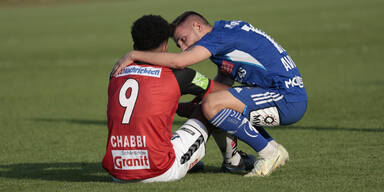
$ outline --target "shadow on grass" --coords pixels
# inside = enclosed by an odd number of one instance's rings
[[[6,178],[19,179],[31,179],[42,180],[55,181],[78,182],[110,182],[112,181],[108,174],[104,170],[101,166],[101,163],[92,163],[74,162],[69,163],[24,163],[16,164],[0,165],[0,177]]]
[[[289,130],[306,130],[323,131],[338,131],[357,132],[384,132],[384,128],[351,128],[335,127],[317,126],[278,126],[280,127],[270,128],[269,129]]]
[[[19,179],[24,179],[43,180],[52,181],[75,182],[113,182],[111,178],[105,170],[101,167],[101,163],[92,163],[74,162],[69,163],[24,163],[16,164],[0,165],[0,178]],[[198,170],[189,174],[203,173],[207,174],[211,174],[220,173],[219,167],[208,166],[204,166],[204,170]]]
[[[384,132],[384,128],[360,128],[342,127],[334,126],[336,127],[322,126],[299,126],[291,125],[289,126],[282,126],[267,128],[267,129],[288,130],[305,130],[326,131],[339,131],[358,132]],[[108,126],[107,125],[107,121],[105,120],[96,120],[74,119],[67,119],[61,118],[57,119],[41,118],[37,118],[32,120],[35,120],[33,121],[48,122],[56,123],[59,122],[63,122],[75,124],[92,125]],[[186,121],[187,119],[183,120],[175,120],[173,123],[173,127],[178,128],[176,127],[181,127]]]
[[[264,127],[268,130],[276,129],[277,130],[305,130],[324,131],[338,131],[357,132],[384,132],[384,128],[360,128],[346,127],[342,127],[334,126],[336,127],[318,126],[301,126],[289,125],[291,126],[287,126],[269,127]],[[179,120],[175,120],[173,124],[176,127],[181,127],[185,122],[186,121]]]
[[[32,120],[35,121],[41,122],[56,123],[68,123],[73,124],[90,125],[94,125],[107,126],[107,121],[105,120],[94,120],[78,119],[74,119],[56,118],[36,118]]]

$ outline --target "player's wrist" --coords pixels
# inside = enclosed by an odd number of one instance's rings
[[[128,59],[134,61],[138,59],[135,58],[136,54],[136,52],[138,51],[134,50],[130,52],[128,56]]]

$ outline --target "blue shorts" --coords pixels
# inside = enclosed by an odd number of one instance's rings
[[[299,121],[303,117],[307,107],[307,101],[295,102],[287,102],[283,94],[279,93],[279,91],[275,89],[266,89],[255,87],[234,87],[227,89],[231,94],[242,102],[246,105],[244,110],[243,115],[247,117],[254,126],[270,126],[287,125],[295,123]]]

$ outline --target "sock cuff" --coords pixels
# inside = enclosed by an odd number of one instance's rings
[[[211,123],[215,126],[217,127],[221,127],[220,126],[229,115],[235,112],[237,112],[231,109],[224,109],[222,110],[218,113],[211,119],[208,121]]]
[[[192,118],[193,119],[189,119],[184,123],[183,127],[185,125],[189,125],[196,129],[200,132],[203,137],[205,142],[208,140],[208,131],[205,125],[200,121],[196,119]]]

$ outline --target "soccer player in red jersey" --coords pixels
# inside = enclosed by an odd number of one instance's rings
[[[105,156],[102,163],[103,167],[108,171],[115,181],[131,181],[146,182],[171,181],[181,179],[198,162],[205,156],[205,144],[212,129],[207,120],[202,118],[201,113],[196,113],[173,134],[171,130],[174,116],[178,108],[178,101],[182,94],[191,94],[202,98],[211,91],[228,88],[224,85],[219,83],[215,83],[194,70],[187,68],[180,70],[145,63],[135,62],[124,68],[123,72],[115,76],[111,75],[108,90],[108,104],[107,108],[108,124],[108,138]],[[139,19],[133,24],[131,33],[134,41],[134,50],[148,50],[166,53],[171,32],[168,22],[159,16],[147,15]],[[231,156],[238,153],[236,146],[230,146]],[[251,161],[249,166],[254,165]],[[226,150],[221,147],[222,152]]]

